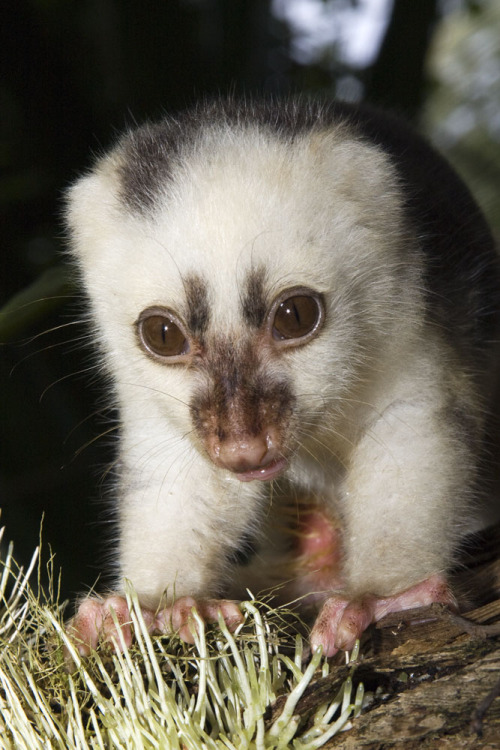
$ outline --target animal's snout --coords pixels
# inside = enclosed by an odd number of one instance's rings
[[[270,430],[255,436],[249,435],[227,438],[213,445],[214,456],[223,467],[235,472],[244,472],[253,469],[263,468],[277,458],[276,443]]]
[[[214,463],[232,472],[242,481],[250,481],[254,479],[267,480],[274,478],[286,467],[286,459],[279,453],[277,437],[271,427],[270,428],[256,435],[245,435],[230,436],[220,439],[214,436],[210,442],[209,451]]]
[[[212,344],[200,366],[202,370],[198,388],[194,391],[190,406],[191,417],[196,436],[203,446],[204,451],[216,466],[231,472],[242,481],[273,479],[282,472],[287,463],[286,457],[290,455],[289,440],[289,426],[295,400],[288,382],[275,374],[262,363],[263,355],[259,348],[259,338],[255,336],[242,343],[221,339]]]

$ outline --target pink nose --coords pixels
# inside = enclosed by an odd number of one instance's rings
[[[256,436],[251,435],[235,438],[230,437],[212,446],[214,456],[216,463],[233,472],[239,473],[266,467],[278,458],[278,453],[272,435],[267,431]]]

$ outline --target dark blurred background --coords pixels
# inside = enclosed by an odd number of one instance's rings
[[[91,163],[92,156],[110,145],[124,126],[180,110],[201,97],[227,93],[285,94],[295,91],[380,104],[401,112],[438,144],[471,185],[495,229],[499,230],[500,140],[500,3],[492,0],[172,0],[17,0],[2,5],[0,32],[0,201],[2,222],[0,276],[0,504],[8,538],[14,539],[17,559],[25,563],[38,541],[42,515],[45,559],[53,549],[57,566],[62,566],[62,596],[71,596],[94,582],[100,570],[106,521],[106,468],[113,460],[112,415],[101,410],[102,385],[94,368],[86,330],[79,322],[81,306],[64,261],[64,231],[61,219],[62,196],[67,185]]]

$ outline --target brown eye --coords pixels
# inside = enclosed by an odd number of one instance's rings
[[[299,293],[282,301],[278,306],[276,310],[273,322],[272,333],[274,339],[278,341],[290,341],[290,343],[297,339],[301,339],[313,333],[319,326],[323,318],[323,309],[318,298],[309,294],[299,294]]]
[[[145,311],[141,316],[138,322],[138,332],[141,343],[145,349],[156,356],[168,358],[178,357],[187,354],[189,350],[189,343],[185,335],[176,321],[165,311]]]

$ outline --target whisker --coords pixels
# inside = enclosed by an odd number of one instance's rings
[[[320,440],[312,434],[307,435],[307,437],[315,442],[323,448],[340,463],[341,466],[346,469],[347,468],[340,457],[331,447],[326,445]],[[315,462],[321,465],[321,458],[319,457],[310,449],[301,442],[300,447],[313,458]]]
[[[72,435],[82,426],[86,423],[98,416],[104,414],[113,410],[113,407],[103,407],[96,410],[86,416],[82,419],[69,431],[64,439],[63,444],[66,444]]]
[[[158,393],[162,395],[166,396],[184,405],[185,406],[189,406],[187,402],[161,389],[154,388],[148,385],[134,382],[120,381],[120,384],[144,389],[149,391],[153,393]]]
[[[72,320],[52,327],[39,332],[28,338],[21,341],[22,346],[27,345],[32,343],[42,337],[69,327],[75,326],[80,326],[85,324],[83,320],[78,319],[76,320]]]
[[[17,368],[32,358],[45,352],[50,351],[59,347],[66,347],[66,352],[76,351],[77,345],[87,340],[87,336],[83,336],[75,338],[68,341],[57,342],[37,350],[26,355],[16,362],[11,369],[9,373],[10,378],[16,372]]]
[[[67,374],[59,378],[54,381],[44,389],[40,396],[39,400],[40,404],[47,393],[47,392],[60,383],[83,374],[92,372],[95,368],[95,366],[90,366],[90,367],[82,369],[72,373]]]
[[[74,460],[93,444],[102,438],[118,430],[120,425],[114,425],[109,428],[101,432],[87,441],[83,445],[76,449],[73,455],[72,461]]]

